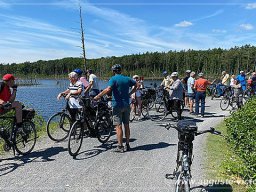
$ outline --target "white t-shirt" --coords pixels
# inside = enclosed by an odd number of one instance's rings
[[[91,89],[99,89],[99,80],[97,76],[93,74],[90,74],[89,78],[89,82],[93,82],[92,85]]]

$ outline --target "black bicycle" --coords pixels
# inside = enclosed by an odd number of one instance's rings
[[[209,133],[217,135],[221,135],[221,132],[217,131],[213,128],[212,127],[208,130],[200,131],[198,131],[198,127],[197,127],[195,122],[186,120],[182,120],[177,123],[177,125],[169,124],[165,125],[165,126],[168,130],[171,128],[177,129],[178,133],[178,140],[179,138],[176,163],[177,165],[172,174],[166,174],[166,178],[168,179],[172,179],[176,178],[175,188],[175,192],[189,192],[190,190],[190,179],[192,178],[191,171],[192,160],[193,150],[193,141],[196,135],[197,136],[205,133]]]
[[[48,135],[51,140],[58,142],[65,140],[68,136],[69,131],[73,123],[69,112],[68,109],[68,100],[66,100],[66,104],[62,111],[56,113],[50,117],[47,123],[46,129]],[[64,99],[66,95],[64,94],[62,96]]]
[[[35,145],[37,137],[35,125],[33,121],[32,121],[35,115],[35,113],[34,109],[22,109],[22,127],[17,127],[16,123],[16,119],[15,115],[11,116],[0,116],[1,121],[0,136],[4,141],[3,146],[4,151],[8,151],[11,149],[13,149],[14,156],[16,151],[21,155],[25,155],[31,152],[33,149]],[[3,104],[2,109],[8,108],[8,107],[12,104],[8,103],[4,105]]]
[[[151,108],[153,109],[147,109],[149,118],[153,121],[160,121],[164,119],[165,119],[168,114],[171,114],[173,118],[177,119],[181,119],[181,115],[184,107],[184,102],[180,100],[170,100],[168,99],[169,95],[168,91],[163,89],[163,93],[162,93],[161,97],[157,98],[155,102],[155,107]]]
[[[83,107],[78,113],[76,118],[77,118],[72,127],[69,133],[68,144],[68,150],[70,155],[74,157],[77,156],[78,153],[81,147],[83,140],[84,137],[97,137],[98,140],[102,143],[106,143],[110,137],[113,127],[112,113],[112,109],[111,108],[110,109],[106,100],[102,100],[98,102],[93,101],[89,98],[82,98],[82,103]]]

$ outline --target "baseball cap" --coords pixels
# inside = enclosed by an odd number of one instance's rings
[[[191,70],[186,70],[186,73],[191,73]]]
[[[173,72],[171,75],[171,77],[177,77],[178,76],[178,72]]]
[[[7,81],[12,80],[10,79],[15,80],[15,77],[11,74],[5,74],[2,78],[2,80]]]
[[[244,73],[244,71],[240,71],[240,73]]]
[[[133,78],[133,79],[138,78],[140,77],[138,75],[134,75]]]
[[[200,77],[202,77],[204,74],[202,72],[197,75]]]

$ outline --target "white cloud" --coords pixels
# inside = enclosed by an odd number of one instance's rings
[[[256,9],[256,3],[250,3],[246,5],[246,9]]]
[[[185,20],[177,24],[174,25],[177,27],[188,27],[194,24],[188,21],[185,21]]]
[[[10,6],[9,2],[8,4],[7,1],[1,0],[0,0],[0,8],[9,8]]]
[[[252,30],[254,28],[252,24],[241,24],[240,27],[245,30]]]
[[[218,29],[213,29],[212,32],[215,33],[227,33],[227,31],[226,30]]]

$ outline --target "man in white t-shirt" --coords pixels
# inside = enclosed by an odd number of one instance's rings
[[[93,73],[93,72],[90,68],[87,72],[89,75],[89,84],[85,90],[85,95],[89,90],[89,95],[90,97],[94,97],[99,94],[100,90],[99,92],[99,81],[98,77],[94,74]]]

